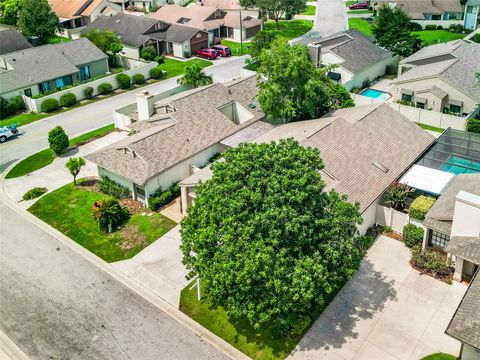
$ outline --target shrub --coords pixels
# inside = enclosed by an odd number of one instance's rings
[[[154,67],[156,68],[152,68],[149,72],[150,77],[154,79],[160,79],[164,77],[164,73],[162,69],[159,67]]]
[[[39,197],[44,194],[48,191],[47,188],[41,187],[36,187],[26,192],[23,196],[23,200],[30,200]]]
[[[26,108],[25,102],[21,96],[15,96],[8,100],[8,104],[10,108],[10,111],[12,115],[25,110]]]
[[[53,98],[51,98],[44,100],[41,104],[41,111],[44,112],[51,112],[56,110],[59,108],[59,104],[57,100]]]
[[[111,92],[112,92],[113,88],[111,84],[107,83],[100,83],[102,84],[98,85],[97,89],[100,94],[107,94]]]
[[[407,247],[411,248],[422,243],[423,239],[424,231],[424,229],[420,227],[413,224],[408,224],[404,226],[403,231],[403,236],[404,242]]]
[[[414,200],[410,206],[409,211],[409,215],[413,218],[422,221],[426,218],[425,217],[426,213],[428,212],[435,202],[435,199],[431,197],[421,195]]]
[[[158,63],[159,64],[160,64],[164,63],[165,59],[165,57],[160,55],[158,57],[157,55],[154,59],[154,61]]]
[[[386,66],[385,74],[388,75],[397,75],[398,71],[398,67],[390,64]]]
[[[2,119],[8,117],[10,114],[10,110],[8,101],[2,97],[0,97],[0,119]]]
[[[430,24],[425,26],[425,30],[436,30],[437,28],[437,26],[436,25],[432,25]]]
[[[422,30],[422,26],[420,24],[413,22],[411,22],[409,26],[410,26],[410,30],[413,31],[420,31]]]
[[[473,41],[477,43],[480,43],[480,33],[476,33],[472,38]]]
[[[116,79],[118,84],[121,89],[129,89],[131,85],[131,80],[129,76],[125,74],[121,73],[121,74],[116,75]]]
[[[443,30],[443,26],[442,25],[438,25],[436,29],[439,30]]]
[[[385,204],[399,211],[404,211],[406,201],[408,197],[414,190],[408,186],[403,184],[397,183],[393,183],[387,190],[384,195]]]
[[[171,192],[168,190],[159,195],[159,196],[149,198],[149,205],[152,210],[155,211],[159,210],[159,209],[167,204],[171,201],[172,196]]]
[[[63,153],[69,146],[69,140],[64,130],[61,126],[58,126],[54,128],[48,133],[48,140],[50,148],[57,155],[59,155]]]
[[[156,49],[152,46],[147,46],[143,48],[141,52],[141,57],[146,60],[149,61],[150,61],[154,60],[157,55],[157,53]]]
[[[461,33],[464,31],[464,27],[460,24],[452,24],[449,26],[449,30],[450,32]]]
[[[94,90],[93,87],[85,87],[83,90],[83,94],[85,98],[89,99],[92,98]]]
[[[452,274],[452,269],[447,263],[447,258],[445,254],[434,250],[426,249],[422,251],[421,245],[417,245],[412,248],[411,253],[411,262],[413,266],[421,271],[442,277],[448,276]]]
[[[471,118],[467,120],[467,131],[470,132],[476,133],[480,133],[480,118]]]
[[[62,95],[61,94],[60,101],[60,105],[62,106],[69,107],[74,105],[77,101],[75,94],[69,92]]]
[[[106,176],[102,176],[100,181],[99,182],[99,187],[100,191],[117,199],[121,199],[130,197],[131,194],[129,189],[126,187],[115,182],[108,177]]]
[[[111,198],[104,201],[96,201],[92,207],[93,212],[95,217],[98,221],[100,228],[104,230],[108,230],[110,224],[113,229],[121,225],[124,221],[128,219],[129,215],[128,209],[120,204],[116,199]]]
[[[134,74],[132,77],[132,82],[135,84],[144,84],[145,82],[145,77],[141,74]]]

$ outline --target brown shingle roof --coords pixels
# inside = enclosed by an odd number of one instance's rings
[[[476,236],[453,236],[450,240],[445,250],[449,253],[453,255],[461,258],[476,264],[480,264],[480,237]]]

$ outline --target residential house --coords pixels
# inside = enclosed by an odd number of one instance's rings
[[[29,43],[27,39],[18,31],[13,29],[5,30],[0,31],[0,55],[26,49],[34,47]]]
[[[140,59],[142,49],[148,46],[153,46],[156,50],[158,54],[169,54],[179,58],[188,58],[197,49],[203,48],[208,46],[208,34],[204,31],[199,30],[195,28],[173,24],[169,24],[155,19],[142,16],[138,16],[121,13],[111,17],[102,17],[98,19],[84,28],[83,33],[96,29],[100,30],[105,29],[115,32],[119,37],[123,45],[123,55],[130,58],[136,59]]]
[[[411,102],[417,107],[439,112],[455,113],[461,115],[467,115],[474,111],[480,102],[480,84],[475,74],[480,70],[480,44],[461,40],[458,40],[429,46],[402,60],[399,65],[398,77],[391,82],[394,89],[393,95],[395,99]]]
[[[391,7],[398,7],[402,9],[411,17],[413,22],[420,24],[424,28],[428,25],[442,26],[442,27],[447,28],[451,25],[464,25],[463,16],[464,10],[460,0],[378,0],[376,9],[378,10],[381,6],[387,5]]]
[[[97,19],[100,15],[111,16],[122,11],[121,5],[107,0],[48,0],[49,3],[53,11],[59,18],[61,24],[64,29],[73,29],[82,27]]]
[[[219,83],[181,93],[163,100],[155,101],[155,97],[147,92],[138,93],[137,105],[132,105],[132,112],[116,121],[116,126],[122,129],[127,129],[137,133],[108,147],[87,155],[86,159],[97,164],[99,176],[107,176],[116,182],[128,187],[136,200],[143,201],[148,205],[148,197],[159,188],[165,189],[190,175],[193,168],[204,166],[212,156],[223,151],[226,147],[220,142],[227,137],[264,117],[256,99],[257,92],[255,76],[224,85]]]
[[[434,141],[435,138],[386,104],[376,104],[338,110],[319,119],[294,122],[269,128],[255,123],[220,142],[227,147],[234,147],[243,142],[269,142],[293,137],[303,145],[319,149],[325,168],[320,172],[328,190],[333,189],[348,196],[349,201],[359,203],[363,221],[359,228],[360,233],[364,234],[368,228],[376,223],[376,208],[384,192],[392,182],[398,179]],[[182,180],[179,184],[181,188],[182,210],[185,211],[195,200],[195,186],[211,177],[211,169],[207,167]]]
[[[259,10],[255,8],[246,8],[241,5],[239,0],[197,0],[197,2],[204,5],[204,6],[216,8],[225,11],[235,11],[239,12],[241,11],[243,15],[247,15],[255,18],[259,18]]]
[[[397,66],[399,58],[395,56],[389,51],[377,46],[372,39],[355,29],[351,29],[321,38],[303,38],[295,42],[307,45],[309,47],[311,58],[318,66],[337,65],[329,74],[331,78],[341,84],[349,91],[354,88],[361,88],[366,84],[385,74],[387,66]]]
[[[471,30],[476,30],[474,29],[480,28],[480,0],[468,0],[466,3],[465,7],[464,22],[464,27]]]
[[[166,5],[162,7],[156,12],[151,15],[151,17],[166,23],[192,27],[209,33],[209,45],[217,38],[226,38],[237,42],[251,40],[262,27],[262,20],[236,11],[234,12],[226,11],[213,7],[198,5],[187,7],[183,7],[176,5]]]
[[[108,56],[91,43],[87,38],[51,45],[45,45],[26,49],[6,54],[0,55],[0,95],[7,99],[21,94],[29,97],[56,89],[61,89],[69,85],[101,75],[109,72]]]

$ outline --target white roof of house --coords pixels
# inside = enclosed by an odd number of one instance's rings
[[[422,190],[432,194],[437,195],[441,194],[443,190],[455,175],[450,173],[435,169],[434,169],[419,165],[414,165],[400,180],[399,182],[419,190]]]

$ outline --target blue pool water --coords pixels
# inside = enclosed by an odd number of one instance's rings
[[[461,174],[476,173],[480,172],[480,162],[473,161],[471,160],[456,156],[450,156],[447,161],[447,162],[443,164],[441,170],[446,171],[452,173],[456,175]]]
[[[366,89],[361,92],[360,95],[369,97],[380,100],[385,101],[392,97],[391,96],[390,94],[379,90],[368,88],[370,89]]]

